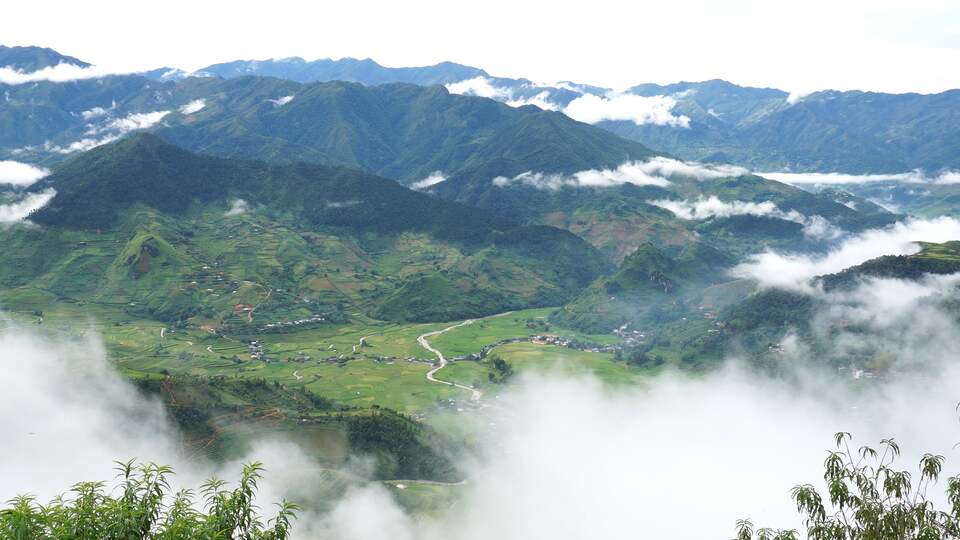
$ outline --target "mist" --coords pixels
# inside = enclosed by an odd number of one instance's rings
[[[14,186],[25,187],[30,185],[49,175],[50,171],[46,169],[29,164],[8,160],[0,160],[0,184],[5,184]]]
[[[876,318],[876,330],[889,332],[907,354],[920,354],[906,345],[930,328],[916,313],[928,313],[941,324],[923,351],[924,369],[856,391],[837,373],[819,368],[800,346],[788,350],[788,360],[797,366],[792,377],[776,379],[757,375],[735,359],[709,376],[692,376],[670,372],[651,378],[644,387],[609,387],[589,377],[569,377],[556,372],[528,374],[475,417],[462,420],[486,425],[475,457],[461,464],[468,480],[461,500],[436,518],[414,518],[405,513],[382,483],[356,483],[336,501],[330,514],[303,514],[295,526],[296,538],[375,539],[555,539],[664,537],[681,538],[728,538],[737,518],[750,517],[757,523],[781,527],[799,527],[788,493],[791,486],[820,479],[822,459],[835,431],[851,431],[857,444],[875,444],[883,437],[898,437],[905,450],[902,466],[910,468],[924,451],[947,455],[947,473],[957,471],[957,453],[952,446],[960,437],[955,415],[957,368],[948,363],[956,347],[946,345],[956,323],[927,308],[924,299],[955,286],[957,279],[942,278],[918,285],[902,307],[905,317]],[[187,462],[179,453],[177,430],[169,423],[160,403],[145,398],[112,369],[102,345],[95,337],[61,340],[13,325],[0,332],[2,359],[4,456],[0,463],[0,498],[28,490],[45,500],[81,480],[113,478],[112,461],[132,458],[175,465],[180,483],[194,486],[211,473],[233,479],[239,465]],[[285,495],[308,505],[328,496],[310,458],[289,442],[271,441],[254,446],[247,459],[263,460],[268,468],[262,505]],[[842,306],[874,319],[890,309],[892,279],[879,286],[869,283],[835,303],[823,316],[840,316]]]
[[[907,219],[884,228],[872,229],[848,237],[824,254],[789,253],[768,251],[751,256],[747,261],[735,267],[731,272],[733,276],[755,280],[763,286],[772,286],[807,290],[810,279],[816,276],[834,273],[884,255],[909,255],[919,252],[921,247],[917,242],[945,242],[960,238],[960,221],[948,216],[931,219]]]
[[[146,397],[115,371],[109,360],[102,343],[93,333],[79,331],[71,338],[56,337],[6,321],[0,331],[0,384],[4,390],[0,394],[0,428],[4,434],[0,466],[0,502],[28,492],[44,503],[79,481],[112,480],[116,474],[114,462],[132,459],[174,466],[176,474],[173,479],[176,486],[194,488],[213,475],[230,481],[238,479],[242,463],[258,460],[263,462],[268,471],[258,500],[268,515],[272,510],[271,504],[285,496],[305,500],[321,486],[321,472],[314,461],[293,444],[283,440],[261,440],[253,444],[248,455],[235,461],[219,463],[188,459],[181,453],[180,435],[159,401]]]

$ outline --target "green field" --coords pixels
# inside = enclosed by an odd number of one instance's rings
[[[548,317],[556,308],[545,308],[515,311],[503,315],[479,319],[475,323],[454,329],[434,337],[430,340],[431,344],[442,352],[450,359],[478,352],[483,346],[507,339],[525,337],[544,334],[559,335],[573,339],[602,344],[611,344],[619,342],[615,336],[603,334],[587,334],[552,324],[547,321]]]
[[[649,372],[615,361],[612,354],[588,352],[550,345],[539,345],[531,343],[511,343],[495,348],[491,354],[505,359],[518,374],[543,374],[588,375],[596,377],[605,383],[614,385],[631,384],[642,384],[644,378]],[[487,374],[490,370],[486,362],[464,361],[455,362],[442,370],[438,375],[445,379],[468,385],[473,385],[488,392],[496,390],[498,386],[488,380]]]

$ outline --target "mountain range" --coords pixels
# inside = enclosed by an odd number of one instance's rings
[[[570,82],[543,84],[525,80],[490,76],[482,69],[447,62],[420,68],[386,68],[368,59],[318,60],[310,63],[298,58],[283,60],[245,61],[208,66],[195,73],[227,77],[263,75],[302,81],[348,80],[370,85],[398,82],[453,85],[473,80],[475,84],[462,85],[465,92],[511,103],[529,103],[566,111],[573,101],[584,96],[594,96],[609,103],[630,95],[663,100],[665,113],[684,122],[643,121],[612,117],[598,120],[597,125],[624,137],[685,159],[732,163],[764,171],[781,170],[861,174],[904,172],[919,168],[933,172],[960,167],[960,159],[954,151],[960,141],[959,117],[960,89],[934,94],[889,94],[874,92],[825,90],[801,96],[777,89],[744,87],[722,80],[668,84],[640,84],[623,91]]]
[[[72,244],[51,244],[50,256],[31,252],[31,243],[52,241],[27,228],[9,236],[6,248],[28,273],[8,269],[7,285],[50,291],[44,280],[65,284],[53,294],[76,299],[73,259],[95,261],[90,268],[112,268],[97,285],[83,284],[90,299],[122,299],[167,320],[204,315],[220,322],[231,316],[226,303],[186,292],[181,302],[175,289],[196,267],[238,263],[243,250],[199,223],[244,220],[251,229],[276,231],[268,245],[288,246],[274,255],[273,264],[300,269],[256,277],[307,298],[313,286],[325,306],[348,306],[369,316],[393,320],[447,320],[523,307],[568,304],[561,316],[567,324],[596,331],[680,317],[706,292],[735,291],[730,303],[750,292],[715,277],[744,257],[764,249],[820,252],[846,234],[888,225],[903,218],[864,198],[841,190],[807,191],[753,174],[746,168],[716,161],[717,155],[699,155],[700,163],[677,159],[698,152],[692,133],[708,133],[742,150],[751,147],[722,130],[750,125],[752,132],[776,115],[792,115],[811,107],[821,112],[841,102],[866,107],[912,102],[912,98],[858,100],[859,93],[841,93],[820,108],[824,96],[791,97],[780,90],[743,88],[722,81],[636,86],[625,94],[566,82],[550,88],[524,80],[496,79],[477,69],[448,63],[422,68],[386,68],[370,60],[291,60],[221,63],[188,76],[119,75],[61,83],[6,84],[0,111],[0,156],[52,168],[52,174],[29,187],[7,189],[6,200],[56,193],[29,218],[72,239],[93,230],[114,235],[117,251],[92,255]],[[685,119],[682,125],[603,120],[591,125],[562,113],[585,96],[611,101],[626,94],[667,103],[669,117]],[[1,50],[0,64],[47,65],[74,61],[48,49]],[[148,280],[137,273],[144,256],[163,259],[156,288],[177,294],[125,296]],[[346,279],[345,268],[328,257],[345,250],[359,254],[347,288],[330,277],[332,267]],[[657,133],[684,134],[655,150],[636,141]],[[509,90],[487,97],[475,95],[478,82]],[[842,115],[868,129],[865,114]],[[873,151],[858,141],[861,157]]]
[[[137,134],[80,155],[57,167],[53,174],[29,188],[32,192],[56,192],[48,204],[29,217],[44,228],[15,228],[2,237],[5,266],[0,280],[11,296],[34,295],[60,301],[129,304],[131,313],[171,322],[199,317],[216,327],[236,319],[235,304],[257,304],[261,313],[294,318],[342,308],[389,320],[447,320],[562,302],[609,268],[597,251],[572,233],[548,227],[523,227],[479,210],[408,190],[395,182],[350,169],[308,164],[278,165],[194,155],[148,134]]]

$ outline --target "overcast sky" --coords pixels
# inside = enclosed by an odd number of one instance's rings
[[[161,3],[111,0],[66,1],[32,0],[5,3],[0,21],[0,43],[8,45],[45,45],[103,67],[121,70],[147,69],[163,65],[191,69],[233,59],[302,56],[306,58],[370,57],[388,66],[421,65],[447,60],[482,67],[495,76],[524,77],[545,83],[563,79],[620,88],[639,83],[724,78],[743,85],[770,86],[800,92],[826,88],[932,92],[960,86],[960,0],[812,0],[787,2],[772,0],[661,0],[656,2],[596,0],[585,2],[490,0],[469,2],[409,0],[399,1],[270,1],[170,0]]]

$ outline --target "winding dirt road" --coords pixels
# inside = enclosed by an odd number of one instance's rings
[[[446,328],[421,335],[417,338],[418,343],[425,349],[431,352],[438,358],[439,362],[437,365],[427,372],[426,377],[429,381],[456,387],[471,392],[471,400],[475,401],[479,401],[483,395],[480,390],[454,382],[438,379],[434,376],[439,370],[446,366],[448,362],[442,353],[437,349],[430,345],[428,338],[441,334],[453,329],[475,323],[475,319],[468,319],[459,323]]]

